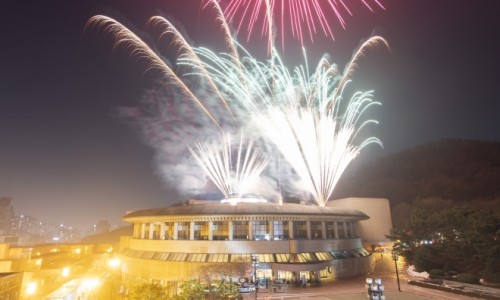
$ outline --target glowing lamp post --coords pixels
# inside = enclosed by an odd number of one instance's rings
[[[37,289],[37,285],[36,282],[30,282],[27,287],[26,294],[28,297],[28,299],[32,299],[30,298],[35,294]]]
[[[121,263],[120,259],[116,258],[111,258],[113,259],[108,260],[108,266],[111,268],[112,272],[110,278],[111,279],[110,286],[110,299],[114,299],[115,297],[115,282],[116,270],[120,267]]]
[[[396,252],[394,251],[392,251],[392,259],[394,260],[396,272],[397,277],[398,291],[401,292],[400,286],[399,275],[397,263],[398,259],[398,256]]]
[[[255,289],[255,299],[257,299],[257,268],[259,264],[259,259],[257,254],[252,254],[251,259],[252,259],[253,273]]]
[[[383,296],[384,286],[382,285],[382,281],[381,279],[377,279],[367,278],[365,287],[367,288],[368,292],[368,298],[371,300],[384,300],[386,299],[384,295]]]

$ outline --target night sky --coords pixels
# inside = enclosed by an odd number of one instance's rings
[[[20,1],[3,3],[0,32],[3,41],[0,50],[0,196],[12,197],[16,215],[32,215],[43,221],[58,222],[85,228],[103,219],[117,225],[126,211],[165,206],[183,199],[162,185],[154,164],[154,151],[145,144],[140,134],[113,113],[119,107],[136,105],[146,89],[151,87],[155,79],[150,75],[142,76],[142,70],[111,51],[106,40],[90,32],[83,32],[87,19],[99,13],[113,17],[138,33],[142,30],[148,18],[155,15],[166,16],[182,28],[193,45],[221,48],[222,43],[215,24],[200,7],[198,0],[112,1]],[[358,81],[375,90],[375,97],[384,104],[370,115],[381,122],[372,132],[384,142],[384,149],[374,147],[361,155],[365,158],[393,153],[424,143],[444,138],[500,140],[500,100],[498,91],[500,80],[500,2],[495,0],[381,0],[387,10],[377,9],[372,13],[352,0],[354,16],[346,17],[347,27],[343,31],[332,18],[335,41],[317,35],[313,44],[306,42],[309,62],[316,62],[323,53],[328,52],[336,63],[343,67],[359,44],[373,34],[381,35],[390,43],[391,51],[376,49],[360,64]],[[302,63],[300,43],[288,37],[282,55],[291,67]],[[265,58],[265,45],[257,35],[245,46],[258,56]]]

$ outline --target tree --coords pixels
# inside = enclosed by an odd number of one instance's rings
[[[435,269],[455,270],[461,272],[478,274],[484,272],[491,274],[500,268],[500,211],[496,210],[475,208],[468,206],[461,206],[434,212],[422,209],[414,209],[409,220],[408,228],[393,231],[389,238],[394,241],[395,249],[411,263],[413,263],[418,271],[428,271]]]
[[[202,283],[198,280],[191,279],[182,283],[180,287],[180,291],[177,298],[184,300],[193,300],[204,299],[205,297],[205,287],[201,284]]]
[[[168,293],[165,287],[158,284],[150,283],[143,283],[133,287],[129,295],[130,299],[139,300],[160,300],[168,298]],[[203,299],[201,298],[195,298],[198,299]]]

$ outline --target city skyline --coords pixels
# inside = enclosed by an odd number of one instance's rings
[[[168,205],[184,199],[164,186],[156,172],[153,149],[149,148],[130,124],[115,118],[116,108],[136,106],[142,95],[155,79],[154,75],[143,76],[139,66],[127,65],[118,53],[111,54],[103,40],[92,34],[82,34],[86,21],[96,14],[110,15],[141,31],[148,18],[159,13],[174,18],[196,46],[216,45],[220,42],[207,39],[207,22],[198,1],[190,0],[182,8],[171,1],[154,1],[141,5],[131,1],[94,1],[70,4],[60,1],[41,3],[30,1],[9,4],[9,14],[2,19],[1,31],[8,42],[1,50],[5,64],[1,71],[2,77],[0,135],[2,142],[0,149],[0,196],[11,197],[17,214],[31,215],[43,220],[66,223],[82,228],[106,218],[115,225],[127,211]],[[370,53],[360,67],[360,82],[375,90],[375,98],[383,104],[375,113],[380,123],[375,132],[384,144],[384,149],[372,149],[364,156],[389,154],[440,138],[462,138],[499,140],[499,105],[493,90],[500,71],[494,55],[500,51],[494,41],[500,30],[494,26],[499,5],[487,0],[478,3],[443,1],[382,1],[386,10],[378,10],[374,13],[360,9],[347,20],[346,30],[335,30],[335,41],[319,36],[315,43],[305,43],[312,62],[326,51],[342,69],[359,43],[374,33],[386,38],[391,48],[390,54],[385,51]],[[301,62],[300,43],[291,39],[282,53],[291,68]],[[257,45],[251,40],[253,51],[264,57],[267,45]],[[193,15],[200,17],[193,22]]]

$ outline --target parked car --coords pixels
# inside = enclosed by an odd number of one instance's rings
[[[239,292],[242,293],[250,293],[255,292],[256,289],[254,284],[250,283],[237,283]]]

